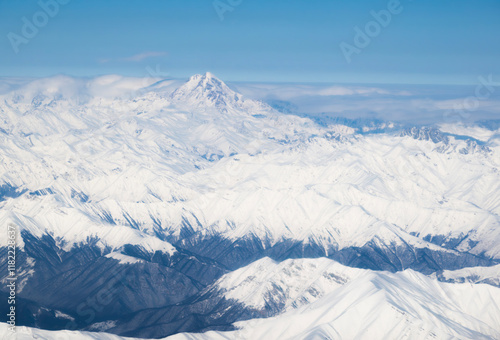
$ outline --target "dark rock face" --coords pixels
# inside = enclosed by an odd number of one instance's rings
[[[58,311],[43,307],[39,304],[22,298],[16,297],[16,324],[23,325],[28,325],[34,327],[51,330],[67,329],[70,322],[72,321],[73,317],[67,314],[62,314]],[[0,312],[2,316],[1,321],[6,323],[7,319],[2,315],[6,315],[9,311],[9,305],[3,302],[0,306]],[[8,294],[4,292],[0,292],[0,298],[3,301],[7,301]]]
[[[457,278],[450,279],[445,277],[442,272],[441,272],[436,275],[437,279],[443,282],[452,283],[465,283],[470,282],[468,283],[483,284],[488,284],[500,288],[500,277],[486,278],[481,278],[480,276],[476,275],[473,274],[469,276],[465,276]]]
[[[401,136],[409,136],[415,139],[420,140],[427,140],[436,143],[442,142],[447,145],[450,139],[439,130],[434,128],[426,127],[413,127],[405,129],[401,132]]]
[[[271,246],[269,242],[252,237],[231,241],[216,236],[205,239],[198,239],[194,237],[187,238],[177,242],[178,247],[194,250],[205,257],[211,258],[221,263],[230,269],[234,270],[266,256],[278,261],[282,261],[291,258],[308,258],[327,257],[337,261],[342,264],[353,267],[376,270],[384,270],[394,272],[410,268],[423,273],[428,274],[446,269],[453,270],[473,266],[493,266],[497,261],[467,253],[453,251],[451,246],[441,251],[413,247],[407,244],[401,245],[384,245],[383,247],[371,242],[362,247],[348,247],[340,250],[333,246],[326,250],[317,244],[310,242],[306,243],[289,240],[282,241]],[[458,245],[454,240],[449,240],[450,244]]]
[[[280,287],[276,287],[277,291],[265,301],[269,302],[264,311],[251,309],[236,301],[225,299],[223,292],[218,290],[218,286],[209,286],[205,290],[178,304],[155,309],[148,309],[133,313],[118,322],[116,326],[106,331],[126,336],[159,338],[180,332],[199,332],[213,329],[224,330],[231,330],[233,322],[255,318],[270,317],[278,314],[283,311],[285,301],[280,300]],[[456,269],[464,267],[480,265],[494,265],[495,261],[478,257],[473,255],[449,251],[438,252],[423,248],[403,247],[391,247],[381,248],[372,243],[362,247],[357,248],[353,247],[332,252],[329,257],[348,266],[378,270],[396,271],[410,268],[428,274],[447,269]],[[288,258],[313,257],[326,256],[325,252],[319,247],[309,244],[295,243],[291,241],[280,243],[268,249],[264,249],[260,240],[251,238],[244,240],[232,242],[218,238],[210,238],[206,244],[200,243],[192,246],[204,252],[206,256],[212,255],[229,267],[234,268],[245,265],[265,255],[280,261]]]
[[[284,304],[282,300],[268,306],[265,311],[248,308],[237,301],[226,299],[217,286],[211,286],[182,303],[155,309],[145,309],[129,315],[118,322],[115,326],[107,331],[125,336],[149,338],[158,338],[182,332],[198,332],[212,330],[234,330],[232,324],[237,321],[274,316],[283,311]]]
[[[202,296],[186,302],[182,304],[169,306],[157,309],[146,309],[130,315],[119,322],[117,326],[108,330],[110,332],[127,336],[154,338],[164,337],[170,335],[180,332],[185,332],[202,331],[210,329],[229,330],[233,329],[231,323],[240,320],[244,320],[252,317],[252,313],[246,311],[245,307],[233,301],[226,300],[220,296],[215,294],[212,296]]]
[[[387,245],[371,242],[362,247],[354,247],[339,249],[333,245],[327,250],[310,240],[306,243],[288,240],[273,244],[268,240],[262,240],[256,237],[248,237],[233,241],[217,236],[200,236],[187,227],[181,234],[184,238],[170,241],[179,250],[172,255],[160,252],[150,253],[137,246],[125,244],[120,250],[122,254],[134,257],[138,261],[134,263],[124,263],[106,256],[112,250],[97,248],[97,240],[90,239],[66,252],[49,234],[38,238],[26,232],[21,233],[25,247],[17,252],[18,282],[24,282],[17,295],[20,309],[19,324],[50,329],[78,329],[94,331],[102,330],[125,336],[160,338],[180,332],[197,332],[213,329],[230,330],[235,321],[276,315],[282,311],[284,301],[280,301],[279,294],[272,298],[264,311],[250,309],[235,301],[227,300],[218,288],[210,285],[229,270],[234,270],[266,256],[281,261],[291,258],[306,258],[328,257],[348,266],[378,270],[397,271],[410,268],[427,274],[473,266],[490,266],[498,263],[498,261],[452,250],[461,242],[437,236],[429,236],[429,241],[439,244],[445,242],[446,248],[439,250],[413,247],[409,244]],[[7,248],[0,248],[0,266],[6,267]],[[6,291],[2,286],[0,293],[5,295]],[[0,321],[6,321],[3,315]]]
[[[0,185],[0,202],[5,200],[7,198],[15,198],[21,196],[25,191],[11,185],[12,184],[5,183]]]
[[[450,144],[450,135],[459,140],[464,140],[466,144],[465,146],[457,150],[459,153],[467,155],[467,154],[480,153],[487,153],[492,152],[490,148],[481,144],[485,144],[484,143],[466,136],[454,135],[448,133],[444,133],[438,129],[431,127],[411,127],[403,130],[400,135],[401,137],[408,136],[412,137],[413,139],[430,141],[436,144],[440,143],[444,144],[436,149],[436,151],[441,152],[446,152],[447,148]]]
[[[74,322],[68,323],[65,328],[83,328],[100,320],[115,319],[136,311],[147,308],[156,308],[178,303],[197,293],[207,285],[227,271],[212,260],[209,264],[202,259],[183,252],[176,253],[172,256],[159,252],[148,254],[142,250],[130,245],[124,247],[124,252],[144,260],[136,263],[122,264],[117,260],[104,256],[111,251],[100,249],[90,242],[74,248],[67,252],[58,247],[52,236],[46,235],[39,239],[28,233],[22,234],[26,249],[17,252],[17,273],[32,271],[32,275],[19,276],[18,282],[25,278],[27,282],[17,296],[36,306],[41,306],[51,310],[61,311],[75,318]],[[0,248],[1,261],[0,265],[6,267],[7,248]],[[36,326],[35,320],[26,319],[27,325]],[[7,275],[4,271],[2,279]]]
[[[371,243],[363,247],[354,247],[343,249],[329,257],[343,264],[354,267],[376,270],[384,270],[393,272],[411,268],[424,274],[429,274],[443,270],[456,270],[464,267],[477,266],[491,266],[497,264],[497,261],[480,257],[467,253],[463,253],[448,251],[436,251],[425,248],[416,248],[409,246],[388,246],[384,248],[379,247]]]

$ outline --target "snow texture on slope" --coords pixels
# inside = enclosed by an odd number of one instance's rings
[[[189,339],[368,339],[494,339],[500,337],[500,289],[489,285],[453,284],[439,282],[411,270],[393,274],[385,272],[369,272],[342,286],[313,303],[272,318],[243,321],[236,324],[239,330],[231,332],[209,332],[201,334],[180,334],[167,338],[172,340]]]
[[[500,199],[499,148],[494,139],[485,144],[489,151],[452,136],[437,139],[422,130],[413,130],[409,136],[396,133],[360,134],[341,124],[321,126],[309,119],[282,114],[261,103],[244,98],[210,73],[194,76],[185,84],[172,93],[154,85],[142,89],[136,80],[115,76],[86,80],[60,76],[17,85],[1,95],[0,114],[0,182],[7,193],[0,203],[0,221],[14,224],[34,235],[52,234],[67,248],[96,237],[102,248],[116,249],[125,243],[139,244],[149,251],[174,251],[168,241],[182,243],[187,231],[196,240],[216,235],[229,240],[255,237],[262,240],[264,248],[288,239],[318,245],[326,255],[346,247],[361,247],[369,243],[465,252],[500,259]],[[6,235],[0,235],[1,245],[6,242]]]

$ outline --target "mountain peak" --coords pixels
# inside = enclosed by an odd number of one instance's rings
[[[216,78],[217,80],[217,77],[210,72],[206,72],[204,76],[204,77],[209,78]]]
[[[204,73],[206,74],[196,74],[190,77],[186,84],[189,83],[196,83],[209,81],[213,80],[214,81],[223,82],[219,79],[213,74],[209,72]]]
[[[227,108],[237,106],[242,102],[241,94],[238,93],[229,88],[226,84],[210,72],[206,72],[204,75],[198,74],[193,76],[184,84],[172,93],[172,99],[196,106],[202,106],[215,107],[223,111],[227,111]]]

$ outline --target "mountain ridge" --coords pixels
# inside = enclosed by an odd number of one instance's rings
[[[88,82],[71,80],[61,94],[66,78],[37,81],[0,95],[0,222],[18,226],[20,280],[22,284],[19,295],[31,310],[47,308],[42,319],[29,319],[25,324],[45,327],[66,324],[59,312],[74,318],[78,329],[96,330],[113,325],[118,333],[139,332],[137,321],[165,312],[165,324],[150,326],[153,336],[218,327],[229,329],[235,320],[271,314],[288,304],[281,294],[270,310],[250,309],[237,296],[210,295],[215,306],[200,317],[197,311],[208,304],[202,298],[214,282],[268,256],[278,272],[289,270],[274,263],[304,258],[329,258],[360,271],[402,271],[409,268],[450,281],[472,280],[476,272],[447,272],[482,265],[494,271],[500,260],[500,147],[493,132],[485,135],[482,145],[457,138],[465,130],[461,126],[409,128],[392,122],[335,120],[324,125],[308,117],[280,113],[264,104],[244,98],[211,74],[194,76],[171,94],[163,86],[141,87],[136,81],[110,76]],[[112,280],[112,269],[124,270],[131,278],[131,287],[118,285],[119,298],[103,307],[90,322],[76,307],[102,288],[97,279]],[[66,280],[83,275],[89,283],[81,292]],[[482,279],[497,283],[494,274],[478,269]],[[7,233],[0,235],[0,252],[6,253]],[[82,88],[88,89],[80,98],[71,96]],[[43,98],[38,89],[47,85]],[[124,96],[132,88],[143,89]],[[61,299],[50,299],[60,293]]]

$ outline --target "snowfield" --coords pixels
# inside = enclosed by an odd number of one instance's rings
[[[443,283],[411,270],[396,273],[366,271],[351,281],[341,285],[316,301],[272,318],[250,320],[236,323],[237,331],[179,334],[166,338],[173,340],[261,339],[496,339],[500,338],[500,289],[486,284],[457,284]],[[55,332],[19,327],[16,339],[125,339],[120,337],[104,333],[86,333],[63,331]],[[0,324],[0,333],[5,339],[9,339],[6,324]],[[250,302],[254,297],[248,296]]]
[[[124,242],[134,242],[154,250],[169,247],[153,239],[159,233],[177,239],[185,221],[198,235],[214,234],[232,240],[250,236],[265,240],[271,245],[286,239],[315,243],[327,252],[373,242],[401,244],[408,243],[415,247],[439,247],[451,242],[454,250],[500,259],[500,182],[498,145],[478,145],[473,142],[448,137],[437,143],[420,135],[400,136],[398,132],[370,134],[343,133],[338,125],[322,127],[305,118],[282,114],[261,103],[244,99],[211,74],[194,76],[184,85],[172,93],[154,85],[132,98],[99,96],[95,88],[105,82],[128,84],[126,80],[100,79],[86,85],[65,77],[33,82],[2,95],[0,130],[1,146],[0,180],[5,188],[14,187],[19,197],[2,202],[0,219],[17,223],[37,236],[49,232],[65,241],[67,248],[95,235],[104,246],[115,248]],[[133,229],[135,234],[115,243],[116,234],[129,233],[122,226]],[[431,246],[425,236],[442,238],[442,242]],[[85,95],[74,95],[82,87],[88,89]]]
[[[139,338],[174,334],[173,339],[500,339],[500,129],[495,122],[474,125],[408,126],[395,122],[331,121],[285,114],[261,102],[245,98],[210,73],[192,76],[185,84],[161,80],[146,82],[114,75],[84,80],[62,76],[35,80],[3,79],[0,85],[0,224],[18,226],[20,293],[40,312],[44,307],[56,321],[63,314],[78,321],[81,331],[98,330]],[[127,270],[132,285],[120,285],[119,296],[86,321],[76,307],[101,288],[113,268]],[[112,334],[62,331],[52,332],[19,326],[16,339],[122,339]],[[82,275],[87,275],[82,292],[70,285]],[[0,251],[7,245],[7,233],[0,233]],[[0,324],[0,335],[7,337],[6,324]],[[60,296],[47,310],[49,296]],[[157,324],[143,326],[153,319]]]
[[[232,332],[208,332],[204,334],[180,334],[168,338],[173,340],[182,339],[371,339],[498,339],[500,335],[500,290],[489,285],[453,284],[442,283],[410,270],[394,274],[379,272],[367,273],[337,289],[311,304],[275,317],[266,319],[257,319],[236,323],[239,330]]]

